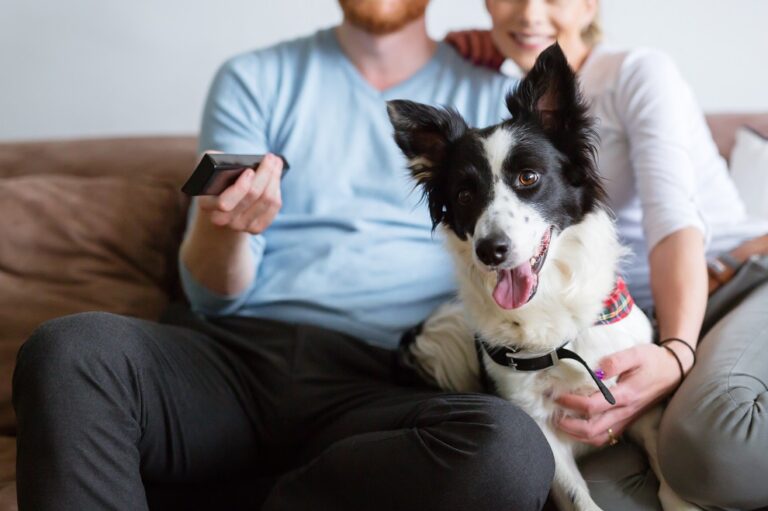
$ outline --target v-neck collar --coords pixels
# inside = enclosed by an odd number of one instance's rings
[[[440,61],[444,60],[444,54],[447,48],[444,43],[438,42],[435,51],[428,61],[415,72],[411,74],[408,78],[383,90],[378,90],[365,79],[349,58],[339,43],[335,28],[331,28],[327,30],[325,35],[333,51],[338,51],[341,65],[346,73],[357,83],[360,88],[373,97],[385,100],[403,96],[402,91],[410,87],[411,84],[423,79],[423,76],[431,74],[433,70],[440,65]]]

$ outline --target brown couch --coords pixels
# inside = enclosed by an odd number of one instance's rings
[[[18,347],[37,325],[44,320],[80,311],[102,310],[155,320],[169,301],[181,296],[177,275],[176,257],[185,222],[187,202],[179,188],[195,164],[195,138],[190,136],[119,139],[106,139],[0,144],[0,349],[0,511],[15,510],[15,424],[10,401],[12,372]]]
[[[178,190],[196,162],[195,139],[189,136],[8,143],[0,144],[0,348],[0,511],[15,510],[15,424],[10,401],[12,372],[17,349],[35,327],[44,320],[80,311],[102,310],[155,320],[169,301],[183,297],[178,283],[176,256],[186,217],[187,200]],[[746,123],[768,134],[768,114],[756,115],[715,115],[708,118],[722,153],[728,157],[732,146],[735,128]]]

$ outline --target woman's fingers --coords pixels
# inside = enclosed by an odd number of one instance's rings
[[[498,52],[492,39],[490,33],[486,31],[480,35],[480,45],[481,43],[483,57],[481,63],[485,66],[493,66],[496,56]]]
[[[576,394],[564,394],[556,398],[556,402],[560,405],[573,411],[578,415],[584,417],[591,417],[604,412],[615,406],[608,403],[600,392],[595,392],[589,396],[585,396]]]
[[[633,419],[634,415],[634,410],[629,407],[620,407],[616,409],[608,411],[598,416],[588,420],[565,416],[557,424],[558,428],[576,440],[585,443],[598,446],[611,442],[611,437],[618,438]],[[608,431],[610,427],[611,432]]]
[[[600,363],[607,377],[618,377],[616,384],[611,390],[616,400],[616,405],[612,407],[607,403],[599,392],[586,396],[567,394],[558,397],[555,402],[572,411],[574,416],[562,418],[557,424],[558,428],[580,441],[600,446],[604,441],[609,427],[616,436],[641,413],[665,394],[664,389],[659,390],[659,372],[672,370],[664,366],[667,360],[656,358],[663,354],[656,345],[648,344],[621,351],[603,359]]]
[[[610,388],[610,390],[616,401],[616,405],[611,405],[605,398],[601,392],[597,391],[588,396],[577,394],[564,394],[557,397],[554,401],[563,407],[573,411],[580,416],[589,418],[618,407],[626,406],[634,402],[636,393],[634,391],[632,385],[625,383],[619,383]]]
[[[473,63],[477,65],[481,65],[484,57],[483,52],[483,46],[482,39],[480,35],[477,30],[473,30],[468,33],[469,37],[470,47],[470,59]]]
[[[496,47],[491,36],[490,31],[486,30],[469,30],[461,31],[449,32],[445,39],[446,42],[450,44],[466,59],[477,65],[488,67],[498,70],[503,62],[504,57]]]
[[[468,31],[452,31],[447,34],[444,40],[451,45],[465,58],[471,58],[469,51],[469,42]]]
[[[642,355],[637,347],[622,350],[614,353],[600,360],[599,365],[604,374],[605,379],[616,377],[635,369],[641,366],[643,359]]]

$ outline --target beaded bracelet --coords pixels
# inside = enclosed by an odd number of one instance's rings
[[[686,341],[680,338],[674,337],[670,337],[658,342],[659,346],[663,346],[667,343],[674,342],[679,342],[685,345],[690,351],[692,355],[693,359],[693,364],[697,363],[696,362],[696,353],[694,347]]]

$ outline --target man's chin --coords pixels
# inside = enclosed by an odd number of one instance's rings
[[[338,0],[343,11],[345,20],[364,31],[376,35],[384,35],[397,32],[410,23],[422,17],[426,10],[429,0]]]

